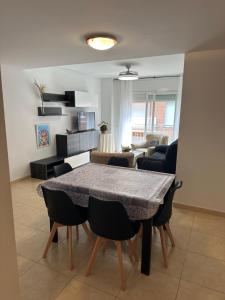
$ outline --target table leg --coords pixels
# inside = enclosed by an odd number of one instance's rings
[[[57,243],[58,241],[58,232],[57,230],[53,238],[52,242]],[[50,232],[52,228],[54,223],[51,219],[49,219],[50,221]]]
[[[141,273],[148,275],[150,274],[151,262],[151,254],[152,236],[152,219],[147,219],[149,220],[143,220],[142,222],[143,226],[142,241],[142,249],[141,268]]]

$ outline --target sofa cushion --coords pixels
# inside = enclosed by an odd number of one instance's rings
[[[159,160],[165,160],[166,157],[164,153],[157,152],[153,153],[153,155],[151,157],[151,158]]]
[[[159,140],[156,139],[149,142],[149,147],[158,146],[159,144]]]

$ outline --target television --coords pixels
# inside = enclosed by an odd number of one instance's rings
[[[95,129],[95,112],[78,112],[78,131],[82,131],[91,130]]]

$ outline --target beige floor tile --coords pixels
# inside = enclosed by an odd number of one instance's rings
[[[193,230],[191,234],[190,240],[188,246],[187,250],[194,252],[204,255],[223,260],[225,261],[225,239],[223,238],[212,235],[204,234],[200,232],[196,231]]]
[[[23,275],[23,274],[31,268],[34,264],[34,262],[32,262],[32,261],[25,258],[19,255],[17,257],[17,261],[19,276]]]
[[[197,254],[192,253],[188,253],[186,259],[182,275],[182,279],[196,283],[204,286],[205,287],[213,289],[225,293],[225,261],[215,259]]]
[[[182,280],[180,283],[180,285],[178,293],[176,300],[221,300],[225,300],[225,294],[221,293],[205,288],[193,283],[187,282]]]
[[[40,231],[35,231],[32,236],[26,239],[20,241],[16,243],[17,253],[20,255],[24,257],[37,262],[38,261],[41,259],[44,249],[44,247],[46,244],[48,236],[48,234]],[[57,247],[57,246],[54,242],[52,246],[53,247]]]
[[[74,241],[73,244],[73,252],[74,270],[71,271],[69,268],[69,262],[68,249],[66,240],[57,246],[50,248],[47,257],[48,258],[42,259],[38,262],[49,268],[59,272],[66,276],[71,278],[80,273],[86,266],[91,252],[92,246],[92,244],[88,241],[82,241],[80,238],[79,241]]]
[[[23,224],[23,225],[31,227],[35,229],[45,231],[49,231],[49,219],[47,214],[47,210],[43,210],[36,208],[34,208],[30,206],[24,205],[23,210],[15,214],[15,218],[16,222]]]
[[[35,230],[33,228],[23,225],[19,223],[15,222],[14,224],[15,232],[16,243],[18,243],[27,238],[31,237],[35,232]]]
[[[23,222],[27,221],[23,219],[23,216],[28,216],[33,214],[35,209],[34,207],[30,206],[20,202],[13,204],[13,209],[14,215],[16,218],[20,218],[21,220],[19,221]]]
[[[187,227],[191,229],[192,227],[195,216],[196,213],[188,210],[187,209],[183,209],[173,208],[173,212],[172,214],[171,221],[170,219],[171,224],[177,225],[181,227],[185,228]]]
[[[87,277],[85,275],[87,264],[83,270],[77,275],[76,279],[93,287],[101,290],[114,296],[118,295],[120,288],[120,279],[118,267],[118,262],[117,257],[111,255],[106,253],[107,254],[103,255],[100,250],[93,268],[91,275]],[[127,280],[133,271],[133,267],[130,262],[124,259],[123,262],[126,280]]]
[[[173,234],[176,246],[178,249],[185,251],[187,250],[189,241],[191,236],[191,227],[187,226],[189,225],[181,226],[179,224],[171,223],[170,226],[171,229]],[[160,244],[161,243],[160,239],[160,235],[158,231],[158,229],[156,233],[153,233],[152,239],[152,243],[154,244],[156,243]],[[170,248],[171,247],[171,243],[169,239],[167,237],[167,244]]]
[[[127,287],[126,291],[120,291],[118,298],[124,300],[128,299],[131,300],[138,300],[136,299],[147,300],[152,299],[156,300],[160,300],[164,299],[169,300],[175,300],[179,284],[179,280],[170,276],[168,276],[159,272],[152,272],[150,276],[146,276],[138,272],[134,272],[128,280]]]
[[[14,183],[11,185],[13,204],[23,204],[28,205],[34,208],[45,208],[45,204],[43,198],[39,197],[36,191],[37,185],[43,181],[38,180],[33,181],[29,179],[27,179],[20,182]]]
[[[61,292],[61,294],[55,299],[58,300],[75,300],[73,299],[80,300],[114,300],[115,298],[114,296],[110,295],[99,290],[93,288],[78,281],[74,280]]]
[[[46,300],[55,299],[66,285],[68,284],[69,280],[68,278],[39,264],[35,264],[33,267],[20,277],[20,281],[21,299],[24,300]]]
[[[207,234],[224,238],[225,236],[225,218],[223,217],[208,214],[200,213],[196,213],[195,220],[194,218],[193,228],[195,231],[199,231],[203,233]]]
[[[161,272],[170,276],[173,276],[177,278],[180,278],[182,271],[186,255],[186,251],[184,251],[176,247],[175,248],[169,247],[168,248],[168,258],[169,264],[168,268],[164,268],[164,262],[162,253],[161,244],[155,243],[152,248],[152,263],[151,265],[153,270],[156,271]]]

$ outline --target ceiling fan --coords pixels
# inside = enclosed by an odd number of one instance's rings
[[[128,69],[125,71],[123,71],[119,73],[118,78],[120,80],[137,80],[139,79],[138,72],[134,71],[132,71],[130,70],[131,66],[132,65],[126,65],[124,66]]]

